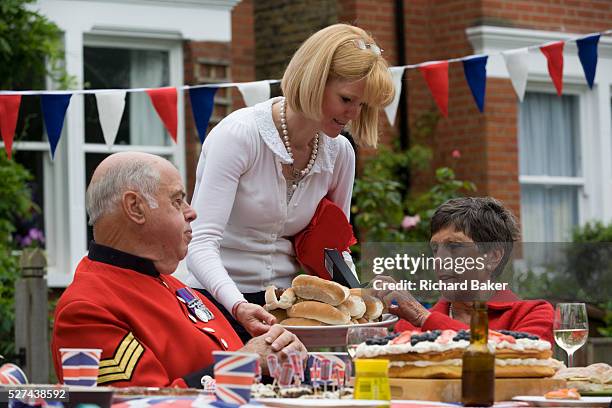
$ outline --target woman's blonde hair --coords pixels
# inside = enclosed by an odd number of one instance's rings
[[[325,87],[329,79],[345,80],[351,82],[365,79],[364,105],[357,120],[348,124],[355,140],[360,145],[376,146],[378,138],[378,117],[379,109],[391,103],[394,96],[394,88],[387,64],[374,42],[373,38],[360,28],[345,24],[335,24],[318,31],[306,40],[295,53],[288,65],[282,78],[281,87],[288,105],[292,110],[302,113],[307,117],[316,120],[320,119]]]

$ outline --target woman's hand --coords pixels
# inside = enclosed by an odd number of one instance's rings
[[[416,327],[421,327],[424,323],[431,313],[423,306],[407,291],[400,292],[396,291],[392,291],[383,298],[383,303],[387,305],[389,312],[409,322]]]
[[[369,286],[373,286],[370,294],[381,299],[390,312],[409,322],[414,326],[421,327],[430,314],[408,291],[400,291],[387,289],[387,285],[397,283],[391,276],[379,275],[370,282]]]
[[[269,331],[272,325],[276,323],[276,318],[262,307],[256,304],[244,302],[237,305],[235,311],[235,319],[253,336],[259,336]]]

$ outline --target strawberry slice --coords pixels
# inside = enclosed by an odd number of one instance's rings
[[[414,331],[406,331],[402,332],[399,336],[392,340],[390,344],[403,344],[410,343],[412,335],[415,334],[420,334],[421,332],[417,330],[412,330]]]

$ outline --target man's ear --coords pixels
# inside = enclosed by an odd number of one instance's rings
[[[141,225],[145,223],[146,207],[144,201],[140,195],[136,192],[132,191],[125,191],[122,196],[122,208],[127,217],[131,220],[137,224]]]

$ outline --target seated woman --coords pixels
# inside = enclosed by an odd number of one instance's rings
[[[515,217],[498,201],[489,197],[469,197],[449,200],[436,210],[431,221],[431,245],[434,257],[443,259],[456,258],[461,250],[461,256],[472,251],[472,255],[484,254],[483,268],[471,270],[461,274],[436,266],[436,273],[440,282],[449,283],[477,279],[481,282],[494,281],[503,271],[510,257],[514,242],[518,239],[519,231]],[[486,295],[488,308],[489,328],[493,330],[505,330],[525,332],[533,334],[552,343],[553,339],[552,329],[554,313],[552,305],[544,300],[521,300],[509,289],[487,293],[483,292],[442,290],[443,297],[429,311],[423,306],[407,291],[376,291],[375,295],[383,299],[390,312],[402,318],[395,327],[397,331],[414,330],[419,328],[424,331],[450,329],[454,330],[469,329],[471,311],[473,300]],[[377,279],[390,280],[388,276]]]

